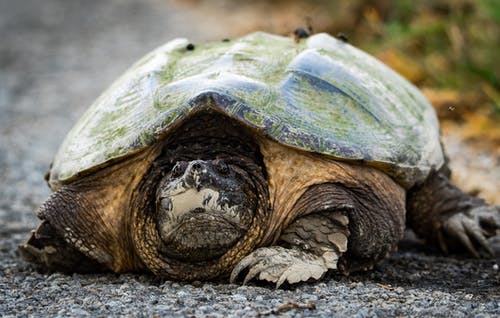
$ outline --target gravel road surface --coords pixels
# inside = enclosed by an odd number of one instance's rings
[[[56,0],[0,0],[0,316],[133,316],[144,317],[177,316],[215,317],[294,316],[328,317],[337,316],[372,317],[403,316],[468,317],[498,317],[500,313],[500,282],[499,259],[478,260],[461,257],[445,257],[424,248],[415,238],[401,242],[400,251],[370,272],[347,277],[332,275],[320,283],[300,285],[289,289],[277,290],[264,286],[239,286],[222,283],[181,283],[159,280],[149,275],[133,274],[118,275],[114,274],[71,275],[38,272],[19,257],[16,246],[28,237],[30,231],[38,222],[33,211],[50,194],[42,178],[58,146],[74,122],[105,87],[139,57],[173,37],[186,36],[195,40],[224,38],[223,27],[210,26],[191,15],[187,8],[177,7],[168,1],[152,0],[141,1],[123,0],[94,1]],[[473,158],[475,154],[454,139],[452,152]],[[498,160],[493,160],[492,168],[498,176]]]

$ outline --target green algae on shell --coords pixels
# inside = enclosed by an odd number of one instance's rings
[[[185,49],[190,42],[186,39],[176,39],[158,48],[141,59],[100,96],[71,130],[56,155],[50,173],[50,184],[53,189],[85,172],[144,149],[151,145],[174,125],[187,118],[193,112],[206,107],[217,109],[253,128],[255,132],[289,146],[346,160],[360,161],[383,170],[404,186],[408,187],[425,179],[431,169],[437,169],[444,164],[443,152],[440,144],[438,122],[433,108],[415,87],[375,58],[350,45],[325,34],[317,34],[296,43],[294,39],[258,32],[231,41],[197,44],[193,50]]]

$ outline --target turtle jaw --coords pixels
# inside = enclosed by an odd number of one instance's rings
[[[156,199],[157,211],[156,216],[157,228],[161,241],[159,245],[159,251],[168,257],[185,261],[204,261],[220,257],[240,239],[250,227],[256,205],[254,195],[248,190],[250,185],[245,184],[244,179],[239,177],[240,171],[236,171],[221,160],[195,160],[188,162],[178,162],[174,167],[162,180],[157,190]]]

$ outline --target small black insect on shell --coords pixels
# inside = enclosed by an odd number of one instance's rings
[[[307,38],[310,35],[308,31],[307,31],[303,28],[296,28],[294,32],[294,36],[299,39]]]
[[[191,43],[190,43],[186,46],[186,50],[191,51],[195,49],[195,45]]]
[[[337,32],[336,38],[346,43],[350,42],[349,41],[348,36],[345,34],[341,32],[339,32],[338,34]]]

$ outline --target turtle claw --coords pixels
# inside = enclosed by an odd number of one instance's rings
[[[278,253],[275,250],[270,248],[259,248],[241,260],[236,266],[233,270],[230,276],[230,283],[235,283],[238,277],[241,272],[248,268],[255,269],[249,271],[244,280],[242,285],[244,285],[256,275],[258,274],[258,270],[263,267],[266,262],[266,260],[270,259]],[[258,264],[260,266],[255,266]]]
[[[244,258],[233,270],[230,277],[230,282],[235,283],[239,275],[245,269],[249,270],[243,281],[244,285],[255,278],[261,280],[276,283],[276,288],[278,288],[286,281],[291,284],[297,283],[301,281],[306,281],[311,278],[319,280],[328,269],[322,257],[306,252],[294,249],[289,249],[277,246],[259,248]]]
[[[477,258],[481,257],[480,251],[482,251],[491,257],[495,254],[487,239],[495,234],[500,228],[500,213],[497,208],[486,206],[481,206],[464,213],[458,213],[450,217],[443,222],[441,231],[438,236],[439,245],[446,254],[450,248],[446,241],[456,239],[460,242],[462,246],[466,248],[469,253]]]

